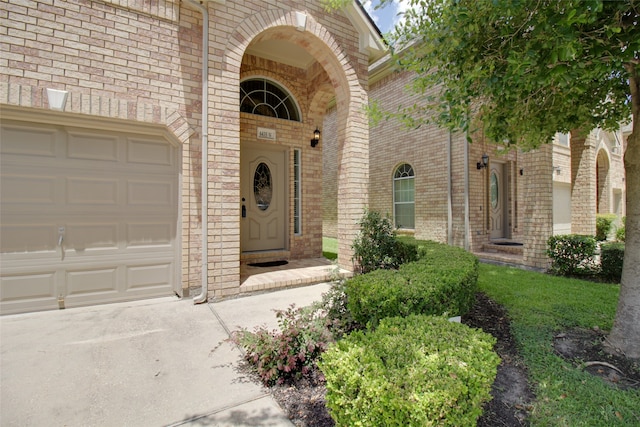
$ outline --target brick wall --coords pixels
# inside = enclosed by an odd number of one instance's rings
[[[146,122],[165,126],[182,144],[182,285],[184,289],[201,284],[202,249],[201,222],[201,91],[202,19],[200,14],[176,0],[143,1],[139,0],[41,2],[17,0],[0,4],[0,14],[3,24],[0,30],[0,102],[34,108],[48,108],[45,88],[63,89],[71,92],[66,112]],[[341,141],[339,160],[347,165],[341,168],[339,231],[341,265],[350,266],[350,240],[355,233],[355,223],[367,198],[368,156],[368,126],[361,107],[366,102],[368,55],[360,51],[358,33],[344,14],[327,13],[319,2],[246,0],[220,3],[205,2],[210,15],[209,40],[209,99],[207,168],[210,172],[206,188],[209,199],[207,243],[209,256],[209,296],[233,295],[238,292],[240,256],[239,231],[239,165],[241,130],[238,104],[239,84],[242,68],[247,75],[258,71],[290,79],[291,89],[303,102],[303,122],[301,131],[290,144],[302,146],[326,111],[329,98],[336,97],[337,133]],[[291,241],[291,249],[300,256],[317,254],[321,236],[320,197],[320,165],[318,153],[304,146],[302,162],[310,169],[305,171],[305,222],[303,226],[311,236]],[[249,42],[271,38],[286,40],[303,48],[317,61],[304,75],[282,64],[242,59]],[[306,32],[296,31],[294,10],[308,14]]]
[[[159,124],[168,127],[182,143],[182,185],[183,203],[182,240],[183,288],[199,280],[200,245],[199,216],[199,198],[200,150],[199,135],[193,130],[199,128],[200,44],[201,34],[197,15],[189,9],[181,9],[178,2],[158,2],[152,7],[150,3],[138,1],[102,2],[67,1],[53,3],[49,2],[14,1],[0,4],[3,42],[0,46],[0,81],[2,97],[0,102],[34,108],[49,108],[45,88],[69,90],[66,112]]]

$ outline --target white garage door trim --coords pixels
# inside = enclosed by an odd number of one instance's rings
[[[56,115],[42,114],[40,123],[8,120],[3,108],[1,217],[2,233],[0,244],[3,248],[0,262],[2,314],[58,308],[62,299],[67,307],[122,301],[180,293],[181,254],[181,197],[180,150],[174,139],[169,139],[161,126],[141,125],[140,129],[149,133],[132,133],[133,123],[109,120],[102,121],[80,116],[71,119],[65,114],[65,127],[41,123],[54,120]],[[77,126],[89,122],[91,128]],[[61,246],[56,245],[61,235]]]

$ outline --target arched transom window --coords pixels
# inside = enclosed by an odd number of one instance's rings
[[[292,96],[285,89],[273,82],[263,78],[252,78],[244,81],[240,83],[240,111],[253,114],[295,121],[301,121],[299,110]]]
[[[393,181],[394,219],[396,227],[402,229],[415,229],[415,204],[414,199],[415,195],[414,182],[414,172],[411,165],[405,163],[398,166],[394,173]]]

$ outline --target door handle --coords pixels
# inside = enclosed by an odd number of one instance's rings
[[[246,207],[243,203],[242,208],[242,218],[246,218],[247,213],[246,212]]]
[[[61,260],[64,260],[65,256],[65,251],[63,245],[66,228],[64,226],[60,226],[59,228],[58,226],[58,235],[59,233],[58,241],[58,245],[61,249]]]
[[[64,226],[60,226],[59,228],[58,226],[58,232],[59,236],[58,241],[58,246],[61,247],[64,240],[64,236],[66,229]]]

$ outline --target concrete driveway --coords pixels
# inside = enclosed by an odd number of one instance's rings
[[[271,308],[283,308],[300,298],[304,303],[317,299],[326,286],[318,285],[213,304],[193,305],[191,301],[182,301],[176,298],[166,298],[55,311],[5,316],[0,319],[0,401],[0,425],[5,426],[150,426],[173,425],[248,426],[292,426],[269,392],[237,370],[241,355],[238,349],[227,341],[229,327],[235,330],[234,318],[241,318],[244,327],[255,326],[274,318]]]

